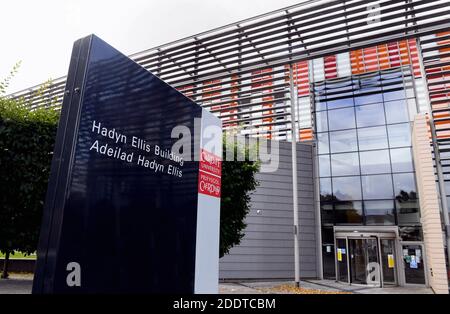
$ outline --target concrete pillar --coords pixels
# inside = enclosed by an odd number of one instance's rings
[[[427,264],[427,273],[429,284],[435,293],[444,294],[449,294],[448,286],[444,244],[439,202],[438,193],[436,185],[430,142],[425,114],[418,114],[415,118],[413,126],[412,141],[414,160],[416,172],[417,186],[420,200],[421,220],[423,228],[425,251],[425,256]]]

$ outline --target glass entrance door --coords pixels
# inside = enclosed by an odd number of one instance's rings
[[[347,245],[347,241],[344,237],[344,239],[337,238],[339,239],[336,239],[336,255],[337,271],[336,273],[338,281],[347,282],[348,282],[348,272]]]
[[[377,239],[372,238],[354,239],[349,238],[348,240],[349,246],[350,282],[357,284],[366,284],[379,286],[381,282],[378,251],[378,246]]]
[[[383,284],[388,285],[397,285],[397,278],[395,248],[395,243],[393,239],[380,239],[380,243],[382,266]]]
[[[423,255],[423,249],[421,244],[403,244],[402,247],[403,262],[405,275],[405,284],[419,284],[423,285],[426,284]]]

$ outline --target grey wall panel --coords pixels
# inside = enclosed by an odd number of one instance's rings
[[[220,279],[292,279],[294,275],[294,241],[292,232],[293,227],[292,175],[291,142],[279,142],[280,149],[279,166],[277,171],[270,173],[258,173],[257,178],[260,184],[258,188],[252,194],[251,210],[246,219],[247,226],[244,237],[239,245],[231,249],[230,253],[220,260]],[[297,144],[297,167],[299,211],[299,240],[301,277],[306,278],[314,278],[318,276],[317,266],[316,218],[314,206],[314,193],[312,147],[306,144]]]

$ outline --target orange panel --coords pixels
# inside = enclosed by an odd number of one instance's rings
[[[410,64],[410,61],[408,48],[408,44],[406,40],[405,40],[398,42],[399,46],[399,50],[401,62],[402,65],[406,65]]]
[[[378,66],[378,60],[377,51],[376,47],[371,47],[367,48],[363,49],[364,54],[364,58],[365,72],[377,71],[379,69]]]
[[[413,68],[414,76],[414,77],[419,78],[423,75],[421,75],[420,63],[418,53],[416,40],[414,39],[410,39],[408,40],[409,50],[410,56]]]
[[[295,74],[295,83],[297,84],[298,94],[300,96],[305,96],[309,95],[309,70],[308,61],[302,61],[295,64],[294,70],[295,69],[296,69]]]
[[[268,68],[266,69],[260,70],[252,72],[252,75],[255,75],[267,73],[267,75],[259,76],[261,77],[252,78],[252,82],[251,89],[255,88],[267,86],[268,88],[263,90],[262,93],[270,93],[274,90],[270,87],[273,85],[273,81],[271,80],[267,82],[257,83],[261,81],[273,78],[272,72],[272,68]],[[268,111],[263,111],[262,115],[263,117],[262,121],[265,123],[273,123],[273,117],[263,118],[265,116],[273,114],[273,110],[266,110]],[[262,96],[262,101],[268,101],[273,100],[273,96]],[[268,103],[263,105],[263,108],[272,108],[274,103]],[[270,132],[267,136],[268,140],[272,138],[272,135]],[[274,128],[270,125],[266,128],[270,131]]]
[[[352,70],[352,74],[356,75],[359,74],[364,73],[364,71],[362,59],[362,50],[355,50],[350,52],[351,66]]]
[[[381,71],[382,70],[391,68],[390,67],[389,60],[389,56],[387,46],[386,44],[382,44],[377,47],[378,53],[378,57]]]
[[[299,140],[301,141],[305,141],[312,140],[313,138],[313,133],[312,129],[308,128],[310,129],[301,129],[299,132]]]

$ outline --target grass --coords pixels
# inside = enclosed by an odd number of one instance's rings
[[[36,259],[36,255],[35,253],[30,255],[25,255],[24,253],[15,251],[13,255],[12,253],[10,256],[10,259]],[[5,255],[2,253],[0,253],[0,258],[4,258]]]

